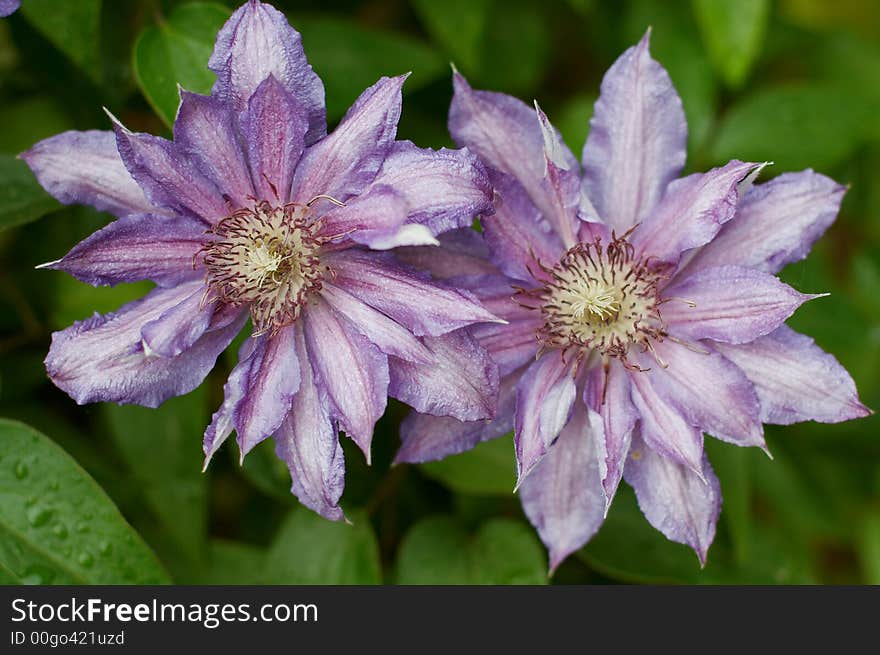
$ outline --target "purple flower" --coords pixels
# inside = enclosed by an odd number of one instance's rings
[[[494,415],[499,372],[486,352],[458,328],[496,319],[469,294],[398,262],[388,248],[436,242],[436,233],[471,224],[474,214],[491,211],[491,189],[484,169],[467,150],[425,150],[395,138],[405,76],[381,79],[361,95],[332,134],[326,134],[323,84],[306,60],[299,35],[275,8],[254,0],[238,9],[220,32],[209,65],[218,77],[210,97],[182,91],[173,141],[129,131],[114,119],[114,132],[68,132],[39,143],[23,156],[47,191],[64,203],[87,203],[120,219],[87,238],[62,259],[46,265],[97,286],[147,279],[157,283],[153,292],[111,314],[93,317],[55,334],[45,363],[51,380],[79,403],[106,401],[154,406],[200,385],[221,353],[250,318],[253,329],[225,386],[225,399],[204,435],[205,464],[234,429],[242,456],[270,435],[292,474],[292,490],[304,504],[331,520],[344,518],[338,504],[343,489],[344,463],[337,430],[342,428],[369,457],[374,425],[385,409],[388,393],[423,411],[473,420]]]
[[[671,540],[690,545],[704,564],[722,502],[718,482],[703,451],[703,432],[738,445],[765,448],[762,423],[837,422],[867,415],[849,375],[833,357],[783,323],[810,296],[799,293],[773,276],[786,264],[802,258],[835,218],[845,188],[812,171],[784,174],[767,183],[751,186],[762,165],[735,161],[709,172],[678,178],[685,160],[686,124],[681,102],[663,68],[649,56],[649,35],[624,53],[605,75],[580,167],[544,114],[507,95],[473,90],[458,72],[448,125],[456,141],[478,154],[490,168],[498,196],[495,215],[482,219],[484,242],[474,233],[458,231],[443,236],[441,250],[412,249],[407,256],[440,277],[468,287],[507,325],[484,325],[467,330],[494,355],[502,375],[498,414],[492,421],[464,422],[415,414],[405,420],[398,461],[419,462],[457,453],[514,429],[518,482],[525,511],[549,550],[551,569],[590,539],[603,521],[621,478],[633,486],[646,519]]]
[[[18,10],[21,4],[21,0],[0,0],[0,17],[6,17]]]

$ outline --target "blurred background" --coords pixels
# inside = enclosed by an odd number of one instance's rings
[[[689,548],[668,542],[643,519],[628,488],[621,487],[606,524],[592,542],[547,578],[546,555],[513,495],[514,461],[510,437],[483,444],[474,451],[432,465],[389,467],[406,407],[393,402],[377,427],[372,468],[347,438],[344,507],[355,526],[328,523],[297,505],[286,469],[265,442],[239,468],[232,440],[215,456],[208,473],[200,473],[202,431],[222,398],[222,383],[235,358],[233,346],[199,390],[154,409],[95,405],[80,407],[47,381],[42,363],[53,331],[143,295],[149,284],[94,289],[59,272],[33,270],[35,265],[57,258],[112,217],[84,207],[62,207],[43,192],[17,154],[41,139],[69,129],[109,129],[104,105],[132,129],[167,135],[178,104],[176,86],[207,93],[214,77],[205,67],[217,31],[238,2],[203,3],[168,0],[24,0],[22,10],[0,23],[0,416],[30,425],[45,438],[15,423],[0,422],[0,580],[7,582],[348,583],[880,583],[880,416],[839,425],[806,424],[766,429],[773,462],[762,453],[706,440],[725,498],[718,534],[703,571]],[[684,102],[690,128],[688,171],[702,170],[734,158],[775,162],[761,178],[811,167],[850,186],[839,219],[806,260],[784,270],[783,278],[803,292],[830,292],[830,297],[806,304],[789,323],[836,356],[854,376],[865,404],[880,409],[880,5],[874,0],[628,0],[425,0],[275,1],[303,35],[307,56],[325,82],[330,123],[377,77],[409,71],[399,136],[429,147],[452,146],[445,127],[451,88],[449,62],[454,62],[474,86],[537,100],[579,155],[604,70],[651,25],[653,55],[667,68]]]

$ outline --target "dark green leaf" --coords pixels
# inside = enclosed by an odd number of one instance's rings
[[[112,287],[92,287],[64,273],[50,271],[45,273],[53,276],[56,298],[51,311],[51,319],[52,327],[59,329],[65,328],[77,320],[84,320],[97,312],[103,314],[117,310],[125,304],[143,297],[154,286],[148,282],[125,283]]]
[[[875,511],[864,518],[861,528],[861,533],[857,546],[864,577],[864,584],[880,585],[880,511]]]
[[[207,67],[217,33],[230,15],[229,10],[221,5],[209,3],[191,3],[178,6],[167,19],[145,29],[135,44],[133,61],[137,80],[146,98],[168,126],[173,125],[179,102],[178,84],[186,90],[201,93],[208,93],[216,77]]]
[[[23,424],[0,419],[0,564],[23,583],[52,584],[155,584],[168,582],[167,575],[153,554],[129,525],[103,491],[73,459],[46,437]]]
[[[54,0],[27,0],[22,3],[21,12],[44,36],[88,74],[94,80],[100,80],[100,40],[101,0],[65,0],[61,2]]]
[[[769,0],[738,0],[734,2],[727,2],[719,0],[693,0],[694,9],[703,39],[714,67],[729,86],[738,87],[742,85],[761,50],[768,20]]]
[[[353,525],[342,522],[331,522],[306,509],[302,508],[293,511],[283,523],[268,552],[264,573],[263,584],[379,584],[381,576],[377,542],[368,518],[360,512],[354,512],[349,517]]]
[[[512,443],[512,434],[504,437],[479,444],[472,450],[442,460],[421,465],[423,472],[454,490],[465,493],[512,495],[515,484],[515,455]]]
[[[13,156],[0,154],[0,231],[32,221],[60,207],[59,203],[46,193],[38,183],[27,165]]]
[[[210,542],[204,569],[194,582],[198,584],[219,585],[253,585],[262,583],[266,554],[262,549],[251,545],[218,539]]]
[[[705,446],[713,467],[719,479],[723,493],[723,508],[722,519],[725,523],[731,538],[735,558],[738,564],[746,564],[749,559],[749,548],[751,541],[750,488],[749,470],[750,458],[759,453],[711,438],[705,440]]]
[[[429,33],[446,51],[461,70],[466,74],[477,69],[485,32],[490,19],[491,0],[449,0],[442,2],[430,0],[412,0],[411,4]]]
[[[157,409],[107,404],[102,407],[108,421],[113,439],[129,469],[132,479],[163,527],[163,532],[192,559],[198,558],[202,549],[207,526],[207,480],[201,469],[203,457],[201,446],[203,433],[209,419],[206,391],[203,387],[185,396],[171,399]]]
[[[284,503],[296,503],[296,499],[291,492],[291,478],[286,463],[276,456],[274,439],[267,439],[259,444],[248,453],[241,468],[242,474],[262,492]],[[237,460],[239,456],[238,449],[229,449],[230,455]]]

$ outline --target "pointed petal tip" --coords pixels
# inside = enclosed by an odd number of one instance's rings
[[[55,269],[56,265],[62,262],[62,259],[58,259],[40,264],[34,267],[36,270],[49,269]]]

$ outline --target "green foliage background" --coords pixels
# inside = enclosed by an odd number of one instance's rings
[[[77,405],[47,381],[42,364],[52,331],[143,294],[143,284],[96,290],[58,273],[33,270],[36,264],[56,258],[111,218],[84,207],[62,208],[42,191],[16,154],[41,139],[67,129],[108,129],[104,105],[133,129],[166,134],[176,109],[176,83],[204,93],[213,81],[205,66],[216,32],[236,3],[205,4],[171,0],[25,0],[21,12],[0,22],[0,411],[0,565],[0,581],[11,583],[547,583],[545,555],[513,496],[513,451],[509,437],[482,445],[473,452],[426,466],[389,467],[405,407],[393,403],[377,427],[372,468],[345,442],[348,472],[343,504],[354,526],[331,524],[300,508],[289,492],[290,477],[265,444],[240,468],[232,448],[221,450],[206,474],[201,474],[200,434],[221,399],[223,378],[234,361],[228,353],[200,390],[156,409]],[[866,0],[700,0],[688,1],[516,0],[277,0],[302,34],[308,56],[326,84],[330,121],[338,120],[355,96],[378,77],[411,70],[399,134],[424,146],[451,145],[444,124],[451,93],[449,61],[454,61],[474,85],[538,99],[576,153],[582,148],[601,75],[619,54],[652,26],[652,49],[680,90],[690,124],[689,170],[701,170],[733,157],[776,162],[765,176],[812,167],[850,185],[839,220],[806,261],[789,267],[782,276],[802,291],[832,293],[802,308],[790,322],[839,358],[854,375],[865,403],[880,408],[880,3]],[[640,517],[631,493],[621,489],[605,526],[589,545],[562,565],[550,583],[880,583],[880,417],[850,423],[767,428],[773,462],[761,453],[707,442],[723,486],[724,506],[719,531],[704,571],[687,548],[667,542]]]

